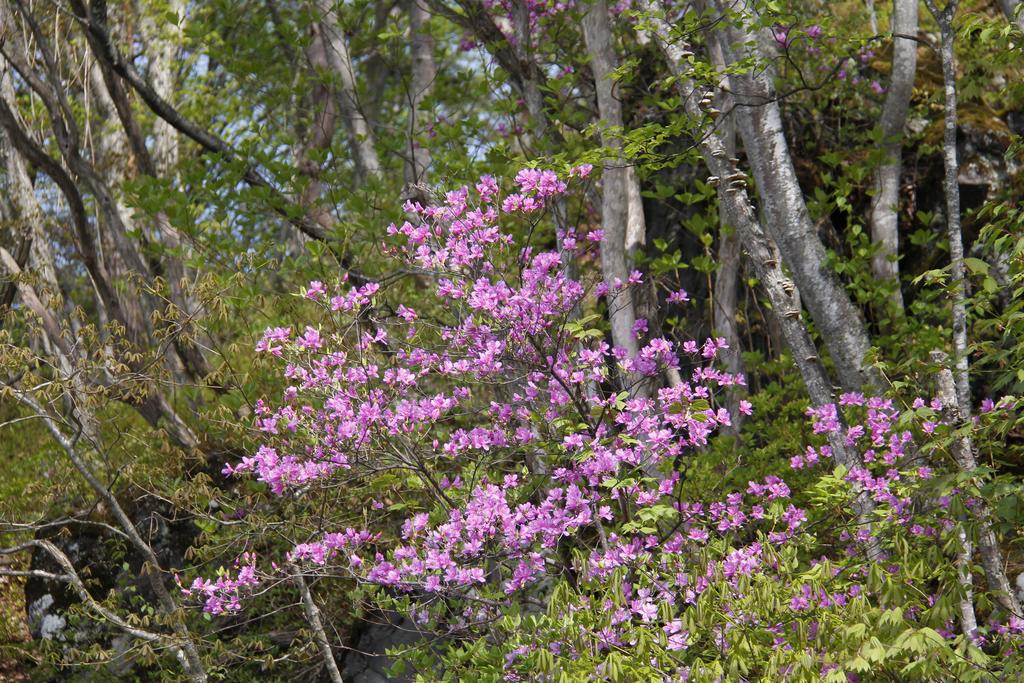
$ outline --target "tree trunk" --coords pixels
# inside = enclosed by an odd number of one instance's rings
[[[940,47],[944,85],[944,134],[943,138],[944,190],[946,196],[947,230],[950,248],[951,268],[951,285],[953,292],[953,345],[955,370],[951,378],[948,370],[941,371],[939,379],[940,395],[944,395],[943,401],[948,404],[955,398],[952,414],[955,424],[971,423],[972,403],[969,374],[965,270],[960,218],[959,169],[957,151],[957,107],[956,70],[954,49],[955,33],[953,25],[958,0],[950,0],[941,11],[933,0],[924,1],[939,26],[942,41]],[[995,592],[1001,605],[1011,613],[1020,615],[1021,607],[1006,575],[998,542],[988,518],[987,506],[982,505],[979,524],[979,549],[991,591]],[[976,468],[972,441],[967,435],[953,443],[953,454],[962,470],[970,472]],[[944,353],[932,353],[933,361],[945,362]]]
[[[730,75],[729,80],[736,103],[736,118],[741,138],[755,178],[762,210],[770,233],[776,242],[785,262],[802,294],[802,299],[822,336],[838,372],[841,385],[849,391],[861,390],[865,384],[881,385],[881,381],[876,372],[864,365],[870,343],[863,315],[851,300],[839,278],[825,266],[826,250],[811,219],[798,181],[786,138],[774,83],[774,70],[760,63],[756,70]],[[733,62],[753,57],[763,63],[763,52],[757,48],[757,37],[746,25],[728,24],[722,35],[715,33],[725,55]],[[749,4],[745,15],[738,21],[752,21],[756,18]],[[738,46],[736,54],[730,54],[731,46]]]
[[[428,23],[430,16],[422,0],[409,0],[409,12],[411,36],[411,73],[409,99],[409,129],[408,133],[409,155],[405,170],[405,183],[414,186],[426,182],[427,173],[431,160],[431,155],[428,147],[417,143],[416,139],[422,132],[430,118],[423,109],[423,101],[431,95],[437,71],[434,55],[434,43]]]
[[[875,173],[874,188],[870,214],[872,240],[879,247],[872,259],[872,270],[876,278],[894,288],[892,301],[900,311],[904,308],[900,286],[898,257],[899,253],[899,192],[901,173],[902,137],[916,74],[917,44],[913,39],[899,36],[916,36],[918,28],[918,0],[894,0],[894,10],[892,18],[893,48],[892,73],[879,124],[882,136],[885,159]]]
[[[737,298],[741,270],[742,252],[739,235],[730,221],[726,204],[719,201],[719,242],[717,254],[718,263],[713,290],[712,326],[715,334],[727,339],[728,347],[719,353],[727,370],[733,374],[744,374],[739,333],[736,319],[738,303]],[[734,116],[730,113],[719,120],[721,137],[725,154],[730,158],[736,158],[736,134]],[[744,416],[739,409],[740,392],[737,387],[730,387],[727,391],[727,402],[731,425],[723,431],[734,434],[738,434]],[[717,41],[709,41],[709,49],[713,66],[723,74],[726,66],[723,53]],[[715,106],[723,112],[730,112],[733,103],[727,93],[723,92]]]
[[[9,140],[3,140],[4,166],[6,173],[10,198],[18,214],[17,218],[23,235],[31,240],[29,264],[45,286],[51,290],[52,295],[59,296],[60,292],[52,253],[46,232],[44,215],[40,207],[24,162]],[[12,107],[15,102],[15,93],[6,61],[0,58],[0,97]]]
[[[946,202],[946,221],[951,263],[951,286],[953,293],[953,346],[955,361],[955,373],[956,395],[962,420],[970,420],[972,409],[972,400],[970,387],[967,330],[966,290],[964,256],[961,226],[961,210],[959,186],[959,166],[957,150],[957,98],[954,47],[955,34],[952,24],[958,0],[950,0],[945,9],[940,12],[932,0],[926,0],[926,5],[939,24],[941,35],[940,49],[944,84],[944,131],[943,135],[944,191]]]
[[[204,315],[202,307],[189,290],[187,283],[196,277],[186,265],[187,247],[180,232],[171,222],[166,212],[160,210],[155,217],[156,238],[167,248],[161,259],[163,274],[167,282],[171,300],[180,310],[179,317],[183,330],[199,338],[208,346],[208,337],[195,323]],[[164,100],[173,101],[176,83],[179,38],[177,30],[147,15],[141,26],[147,35],[153,57],[148,71],[153,88]],[[154,137],[151,166],[156,177],[172,180],[176,178],[179,159],[179,132],[158,116],[154,121]],[[176,334],[174,348],[193,380],[198,382],[210,374],[212,368],[198,345]],[[179,17],[184,17],[185,7],[183,0],[171,0],[166,8]],[[174,36],[168,36],[166,32],[174,30]]]
[[[621,105],[614,92],[613,72],[617,66],[617,58],[614,51],[608,9],[604,0],[598,0],[587,5],[587,11],[583,18],[583,31],[595,83],[599,116],[602,123],[601,142],[608,155],[602,178],[601,209],[603,236],[601,243],[602,272],[608,289],[607,299],[613,344],[627,352],[629,358],[635,357],[639,347],[634,334],[636,315],[632,294],[626,284],[630,273],[629,258],[629,238],[636,239],[637,226],[631,222],[631,196],[630,170],[624,163],[620,136],[623,123]],[[635,383],[631,377],[626,383],[631,386]],[[634,210],[632,219],[639,219]]]
[[[745,189],[744,175],[737,171],[736,162],[729,157],[721,135],[714,130],[706,130],[698,139],[700,150],[711,173],[719,178],[719,200],[730,222],[736,229],[761,284],[768,296],[775,316],[814,406],[835,404],[835,393],[809,333],[801,318],[798,288],[782,271],[778,249],[759,224]],[[698,103],[704,94],[704,90],[695,87],[685,45],[672,30],[652,0],[643,0],[641,5],[658,44],[676,80],[676,86],[688,114],[698,120],[707,120]],[[828,437],[836,460],[848,469],[862,465],[861,460],[837,432]],[[874,504],[865,492],[859,490],[854,501],[854,507],[861,524],[870,525]],[[878,553],[877,541],[871,540],[868,546],[868,554],[874,558]]]
[[[362,111],[358,97],[355,75],[348,47],[331,0],[316,0],[316,6],[320,13],[320,28],[326,47],[327,60],[333,74],[337,81],[339,104],[342,117],[349,139],[349,144],[356,172],[356,182],[361,185],[368,179],[378,177],[380,173],[380,163],[375,149],[374,136]]]
[[[991,523],[991,512],[986,502],[982,501],[974,513],[977,519],[978,539],[978,550],[990,589],[994,592],[997,602],[1011,614],[1021,615],[1021,605],[1005,571],[1002,552]],[[941,367],[938,377],[938,395],[944,406],[944,411],[948,421],[955,426],[961,426],[966,419],[960,411],[953,373],[946,367]],[[964,472],[973,472],[977,467],[972,440],[969,435],[954,439],[951,445],[951,452],[960,470]],[[948,355],[941,351],[932,351],[930,360],[941,366],[945,366],[948,360]],[[970,561],[970,541],[967,540],[966,550],[961,551],[968,554],[965,560]]]
[[[299,591],[304,614],[313,635],[329,677],[332,683],[344,683],[337,664],[321,617],[321,613],[312,596],[301,570],[298,566],[292,565],[293,575],[293,580]]]
[[[315,111],[310,129],[302,131],[304,139],[296,155],[296,168],[307,182],[298,200],[313,221],[326,233],[333,229],[334,221],[329,209],[321,200],[323,189],[321,178],[322,168],[316,157],[330,148],[337,128],[338,118],[338,103],[327,83],[315,82],[307,104]],[[317,71],[329,72],[328,51],[321,25],[316,23],[310,26],[311,39],[305,50],[305,58],[315,77]]]

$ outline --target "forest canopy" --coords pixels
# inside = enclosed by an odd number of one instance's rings
[[[1018,0],[694,0],[297,0],[0,0],[0,621],[0,679],[18,681],[660,681],[1017,681],[1024,675],[1024,116],[1024,8]]]

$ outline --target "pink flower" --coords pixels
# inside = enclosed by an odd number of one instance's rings
[[[291,328],[287,327],[279,327],[275,328],[267,328],[261,341],[257,343],[255,350],[258,352],[268,352],[275,356],[280,356],[282,353],[282,347],[280,344],[289,340],[291,333]]]
[[[784,48],[788,48],[791,42],[788,35],[788,28],[781,26],[775,26],[772,30],[773,37],[778,45]]]
[[[311,281],[305,293],[305,297],[312,300],[316,300],[326,293],[326,289],[323,283],[319,281]]]
[[[307,326],[304,334],[296,340],[296,344],[301,348],[312,350],[316,350],[321,348],[323,344],[319,331],[310,326]]]
[[[362,501],[364,526],[298,539],[286,557],[327,575],[381,586],[408,599],[412,619],[422,624],[438,616],[442,591],[445,625],[457,638],[478,636],[502,616],[501,608],[476,601],[476,591],[485,581],[508,596],[504,604],[545,595],[569,550],[580,568],[579,586],[614,588],[616,600],[596,599],[591,589],[570,592],[563,610],[600,610],[608,618],[583,635],[600,648],[629,646],[639,627],[658,635],[662,653],[689,647],[685,610],[703,597],[735,623],[765,629],[785,648],[790,624],[720,596],[736,596],[750,585],[745,576],[790,587],[792,616],[813,634],[820,624],[804,611],[843,608],[856,593],[843,586],[865,576],[862,563],[847,565],[875,530],[856,521],[848,505],[820,506],[812,495],[805,510],[790,503],[791,489],[779,474],[761,473],[743,489],[729,492],[699,491],[709,502],[689,502],[679,464],[709,443],[717,429],[731,423],[720,392],[745,381],[714,366],[726,340],[649,339],[637,353],[609,346],[597,324],[574,319],[578,312],[595,310],[594,293],[624,295],[645,277],[639,270],[587,291],[600,277],[598,259],[582,254],[576,266],[593,269],[578,281],[567,276],[562,253],[517,239],[547,199],[567,192],[564,175],[533,167],[515,175],[515,194],[502,199],[493,177],[448,193],[436,205],[406,204],[413,220],[388,229],[400,267],[435,273],[434,286],[418,294],[430,318],[414,327],[419,315],[376,284],[346,285],[331,298],[330,333],[321,334],[316,323],[266,329],[257,350],[285,357],[280,364],[283,400],[255,403],[253,424],[262,441],[254,451],[223,468],[226,476],[251,477],[277,497],[329,494],[384,471],[403,472]],[[936,543],[954,526],[951,512],[918,509],[912,502],[932,470],[912,464],[896,469],[917,446],[893,400],[850,392],[833,404],[810,408],[806,451],[789,459],[795,470],[834,458],[830,443],[848,445],[860,463],[829,485],[873,502],[879,518]],[[262,574],[250,557],[181,588],[213,614],[237,610],[258,583],[288,579],[286,565]],[[782,550],[807,549],[833,564],[832,582],[801,585],[807,562],[782,566],[770,545]],[[654,376],[667,367],[680,371],[681,381],[637,393],[616,384],[623,376]],[[568,641],[536,643],[563,657],[576,656]],[[582,229],[562,226],[562,245],[581,239]],[[709,631],[709,642],[727,641],[725,621]],[[307,290],[324,302],[327,289],[312,282]],[[632,332],[647,337],[649,321],[639,318]],[[675,305],[690,298],[680,289],[666,298]],[[752,415],[751,401],[740,400],[739,412]],[[798,478],[802,486],[816,477],[811,471]],[[591,169],[579,167],[569,177],[584,177]],[[367,310],[373,296],[381,296],[378,309]],[[878,595],[860,595],[874,607]],[[548,6],[533,3],[534,15]],[[418,473],[407,473],[411,457]]]
[[[569,176],[572,177],[586,178],[593,171],[593,164],[581,164],[571,168],[569,172]]]
[[[669,294],[666,300],[669,304],[684,303],[689,301],[688,293],[682,289],[673,291]]]

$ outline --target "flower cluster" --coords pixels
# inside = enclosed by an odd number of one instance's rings
[[[771,30],[771,36],[778,49],[787,53],[787,59],[801,58],[806,59],[808,64],[816,64],[818,72],[826,74],[838,84],[847,83],[849,87],[863,90],[863,84],[867,84],[867,89],[875,96],[884,94],[886,90],[879,80],[879,74],[870,65],[876,54],[870,47],[861,47],[851,56],[850,52],[839,54],[834,53],[836,38],[824,38],[825,32],[821,25],[814,24],[807,26],[795,26],[774,25]]]
[[[215,580],[196,577],[189,587],[181,587],[182,594],[187,597],[200,596],[203,601],[203,609],[208,613],[216,615],[240,610],[242,597],[261,583],[256,566],[256,556],[251,553],[244,553],[236,562],[236,571],[234,575],[223,568]]]
[[[547,648],[509,638],[505,657],[507,681],[528,674],[544,652],[571,659],[588,653],[601,659],[654,638],[661,649],[645,644],[653,667],[678,679],[697,671],[679,657],[700,651],[722,658],[757,641],[781,658],[817,643],[817,669],[831,671],[838,663],[810,633],[855,609],[876,615],[902,599],[909,605],[901,619],[919,629],[931,624],[953,639],[941,577],[900,564],[908,544],[931,548],[953,538],[952,490],[936,492],[933,467],[921,460],[917,437],[944,430],[940,402],[920,400],[903,412],[889,399],[844,393],[835,404],[808,408],[813,442],[788,462],[805,483],[815,465],[829,464],[811,491],[799,492],[779,474],[769,474],[736,491],[696,500],[685,498],[684,465],[731,417],[715,400],[721,388],[744,382],[713,365],[725,342],[717,338],[676,344],[646,328],[636,330],[646,340],[635,355],[610,345],[597,325],[603,294],[643,283],[641,272],[591,289],[571,276],[568,262],[594,247],[593,231],[567,230],[556,253],[516,239],[512,226],[537,223],[549,202],[591,171],[577,166],[563,176],[540,168],[522,171],[507,195],[494,177],[451,192],[437,205],[406,204],[409,220],[387,230],[398,243],[391,254],[432,279],[437,306],[390,305],[376,284],[309,284],[302,294],[322,317],[323,325],[268,329],[256,350],[284,359],[287,386],[275,406],[259,402],[254,421],[267,442],[224,473],[252,475],[278,497],[301,496],[342,476],[371,476],[380,471],[414,472],[420,491],[394,540],[372,524],[308,538],[292,547],[287,562],[365,582],[404,604],[416,620],[465,637],[481,636],[521,601],[545,600],[558,620],[576,620],[571,639],[552,635]],[[251,555],[234,577],[225,571],[215,580],[197,579],[186,590],[214,614],[240,609],[242,595],[259,583]],[[1021,622],[999,618],[982,635],[997,644],[1017,642]],[[829,443],[843,443],[861,457],[853,469],[835,468]],[[867,523],[848,510],[855,496],[870,498],[875,516]],[[664,387],[658,378],[669,371],[680,380]],[[911,576],[918,580],[916,597],[907,597]]]

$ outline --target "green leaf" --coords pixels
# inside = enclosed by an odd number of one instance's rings
[[[965,257],[963,260],[966,267],[970,270],[972,274],[979,275],[988,275],[989,267],[987,263],[981,259],[974,257]]]

